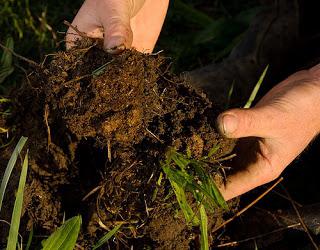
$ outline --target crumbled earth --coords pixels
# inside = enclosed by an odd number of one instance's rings
[[[170,183],[165,179],[161,185],[157,185],[166,151],[171,147],[182,153],[189,149],[193,158],[197,159],[208,154],[212,147],[219,144],[219,149],[213,157],[217,159],[230,154],[235,142],[220,137],[215,130],[215,122],[219,109],[210,103],[205,95],[194,90],[181,78],[170,73],[168,59],[159,54],[146,55],[133,50],[126,50],[120,55],[109,55],[92,44],[85,43],[67,52],[59,52],[53,56],[50,63],[43,65],[34,71],[23,88],[14,94],[12,114],[5,124],[15,131],[15,135],[27,135],[30,160],[30,165],[23,209],[23,225],[27,231],[33,227],[38,235],[48,235],[61,224],[65,213],[66,218],[79,214],[84,218],[79,244],[87,249],[103,235],[116,225],[123,224],[114,241],[109,243],[112,250],[115,243],[120,249],[127,248],[142,249],[147,246],[158,249],[182,249],[197,248],[198,231],[187,225],[176,201],[174,195],[170,195]],[[210,214],[209,230],[222,222],[222,211],[217,210],[215,214]],[[11,212],[13,193],[6,198],[5,210]],[[3,162],[7,162],[14,143],[2,151],[7,152]],[[218,181],[222,180],[220,173],[207,169]],[[0,173],[6,165],[1,162]]]

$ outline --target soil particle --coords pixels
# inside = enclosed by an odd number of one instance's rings
[[[190,241],[193,238],[191,229],[187,227],[186,228],[184,219],[182,217],[176,218],[172,216],[168,216],[167,211],[163,210],[152,219],[148,227],[148,231],[150,232],[150,236],[154,241],[158,243],[157,248],[162,250],[169,249],[179,249],[183,250],[185,249],[189,249],[189,245]],[[170,214],[175,213],[172,210]]]
[[[27,230],[30,231],[32,227],[36,227],[40,225],[43,229],[50,230],[56,226],[59,222],[59,214],[61,207],[60,202],[56,200],[52,195],[49,189],[38,180],[37,179],[33,179],[30,184],[26,186],[25,190],[24,201],[24,208],[22,214],[25,214],[28,219],[27,226]]]

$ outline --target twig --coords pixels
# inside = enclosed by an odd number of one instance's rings
[[[111,162],[112,160],[111,144],[110,139],[108,139],[108,140],[107,143],[107,151],[108,161]]]
[[[66,26],[70,27],[80,36],[86,38],[88,38],[87,34],[84,32],[79,31],[77,27],[72,25],[72,24],[65,20],[64,23]]]
[[[254,205],[266,195],[274,188],[283,180],[283,177],[280,177],[275,183],[258,197],[252,202],[241,210],[237,212],[234,216],[227,220],[223,223],[214,229],[213,229],[212,233],[213,233],[220,229],[231,222],[232,221],[246,211],[251,207]]]
[[[149,133],[151,133],[149,134],[153,136],[151,137],[153,137],[159,141],[159,142],[163,143],[163,141],[152,132],[147,128],[146,127],[146,131]]]
[[[302,218],[298,209],[291,196],[287,190],[284,186],[281,186],[284,191],[286,194],[286,195],[290,201],[292,205],[302,226],[304,230],[308,236],[312,244],[316,250],[319,250],[319,248],[315,242],[308,229],[306,225],[305,224],[304,220]]]
[[[255,205],[255,209],[260,210],[268,214],[273,217],[274,220],[277,221],[277,222],[279,226],[283,225],[283,223],[279,221],[279,218],[285,221],[287,221],[291,223],[297,223],[297,221],[293,219],[287,217],[279,214],[275,214],[270,211],[269,211],[266,209],[256,206]]]
[[[148,218],[149,216],[149,209],[147,205],[146,198],[146,194],[144,194],[144,200],[145,208],[147,216]]]
[[[49,108],[48,104],[45,105],[44,118],[47,129],[47,148],[48,152],[51,144],[51,132],[50,127],[48,122],[49,112]]]
[[[20,55],[15,52],[11,49],[7,47],[1,43],[0,42],[0,47],[5,50],[9,52],[16,57],[36,67],[37,67],[41,66],[34,61]]]
[[[290,201],[290,199],[284,195],[274,190],[272,190],[273,193],[289,201]],[[295,201],[293,201],[297,206],[301,208],[302,207],[303,207],[301,204]]]
[[[230,155],[229,155],[225,157],[215,160],[217,162],[221,162],[229,160],[237,156],[237,154],[232,154]]]
[[[8,222],[8,221],[0,219],[0,222],[3,223],[7,224],[10,228],[11,227],[11,223]],[[22,243],[23,239],[22,235],[18,232],[18,234]]]
[[[27,80],[27,82],[31,89],[35,90],[39,89],[34,87],[33,87],[30,81],[29,76],[34,72],[32,72],[28,74],[26,70],[24,68],[17,64],[14,64],[14,66],[20,69],[24,73]]]
[[[300,224],[302,223],[297,223],[284,227],[279,228],[270,232],[266,233],[251,237],[247,238],[242,240],[229,242],[217,245],[218,246],[214,246],[214,248],[228,247],[232,247],[237,246],[242,243],[253,240],[259,239],[272,234],[280,232],[287,229],[294,228],[302,225]]]
[[[50,53],[52,54],[47,54],[45,55],[43,60],[41,64],[40,63],[41,67],[43,67],[45,63],[47,58],[50,56],[54,56],[58,53]]]
[[[101,184],[100,186],[98,186],[93,189],[86,195],[85,195],[81,201],[83,202],[84,201],[90,197],[92,195],[102,188]]]
[[[98,223],[100,227],[107,231],[110,231],[110,228],[105,225],[99,217],[98,219]]]
[[[77,244],[76,243],[75,247],[81,250],[85,250],[86,249],[81,246],[82,245]]]
[[[158,55],[164,51],[165,50],[160,50],[160,51],[153,53],[148,54],[151,56],[155,56]]]
[[[283,225],[279,220],[275,214],[265,209],[257,207],[258,206],[253,207],[257,210],[259,210],[265,213],[266,213],[273,218],[273,219],[277,224],[279,226],[283,226]],[[296,223],[296,221],[292,221],[292,223]]]

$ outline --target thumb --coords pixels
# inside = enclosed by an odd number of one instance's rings
[[[100,14],[99,13],[100,20],[99,20],[103,27],[104,31],[104,47],[107,51],[111,53],[115,53],[131,46],[133,37],[132,32],[130,25],[131,11],[131,7],[128,0],[110,0],[108,1],[103,1],[104,5],[102,10],[99,10]]]
[[[267,137],[271,130],[272,132],[273,115],[264,108],[253,108],[249,109],[235,109],[229,110],[219,115],[217,119],[218,128],[223,135],[229,138],[256,137]]]
[[[133,39],[133,35],[130,23],[130,19],[139,11],[143,4],[145,0],[137,0],[133,1],[125,0],[110,0],[105,2],[105,11],[108,11],[108,13],[104,13],[99,15],[101,20],[100,20],[104,30],[104,48],[110,53],[116,53],[126,48],[130,48],[132,44]]]
[[[104,48],[111,53],[115,53],[131,46],[133,38],[132,32],[130,24],[130,19],[137,13],[144,3],[144,0],[86,0],[78,12],[72,23],[72,25],[82,32],[86,33],[89,37],[98,38],[102,38],[104,33]],[[80,38],[77,34],[73,34],[69,27],[67,34],[67,47],[71,47],[76,40]]]

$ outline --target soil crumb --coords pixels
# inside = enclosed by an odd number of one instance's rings
[[[160,162],[164,160],[165,154],[170,147],[182,153],[190,151],[193,158],[198,159],[208,154],[213,147],[220,145],[214,156],[217,159],[227,155],[233,150],[234,142],[220,137],[215,130],[215,120],[219,111],[203,94],[192,89],[184,79],[170,73],[170,61],[160,54],[143,54],[133,50],[127,50],[119,55],[112,56],[92,45],[88,47],[80,45],[68,51],[56,53],[50,62],[31,74],[29,81],[19,92],[14,93],[13,113],[4,125],[15,129],[17,135],[27,136],[30,153],[30,167],[24,201],[23,220],[25,228],[29,230],[33,227],[36,233],[43,235],[49,234],[60,225],[64,216],[69,217],[79,214],[84,218],[79,244],[87,250],[102,236],[117,225],[122,225],[114,240],[108,243],[112,250],[116,245],[122,249],[133,247],[137,249],[190,249],[195,248],[199,232],[187,225],[174,196],[171,191],[169,181],[164,178],[161,185],[156,184],[162,171]],[[222,222],[222,211],[218,210],[215,214],[210,214],[209,229]],[[222,178],[220,173],[207,169],[217,180]]]

